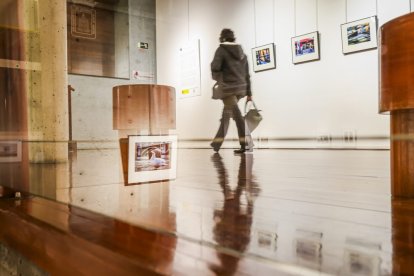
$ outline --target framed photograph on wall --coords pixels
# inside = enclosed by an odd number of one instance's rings
[[[21,141],[0,141],[0,163],[19,162],[23,161],[22,160],[22,146]]]
[[[316,31],[311,33],[305,34],[291,38],[292,62],[295,64],[312,61],[320,59],[319,42],[319,33]]]
[[[177,156],[177,136],[173,135],[166,135],[162,136],[129,136],[128,147],[128,184],[139,183],[146,183],[150,182],[171,180],[176,178]]]
[[[371,17],[347,23],[342,24],[341,27],[342,43],[343,53],[346,54],[377,48],[377,19],[376,15]]]
[[[274,43],[270,43],[262,46],[256,47],[252,49],[253,64],[253,68],[254,72],[258,72],[262,71],[276,68],[275,55],[275,47]]]

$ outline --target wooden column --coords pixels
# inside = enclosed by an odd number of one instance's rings
[[[68,92],[67,87],[68,83],[67,68],[67,52],[66,41],[67,37],[66,10],[66,1],[44,0],[46,1],[32,1],[37,3],[38,7],[38,27],[36,36],[30,44],[29,52],[28,56],[33,56],[39,64],[39,69],[30,72],[29,84],[28,117],[29,140],[39,142],[32,142],[29,146],[29,158],[31,163],[56,163],[67,162],[68,158],[68,148],[67,143],[62,142],[68,140]]]
[[[28,43],[31,38],[27,29],[31,27],[33,21],[28,18],[25,9],[29,8],[31,4],[21,1],[1,1],[0,8],[0,120],[0,149],[1,153],[0,164],[0,183],[21,190],[29,190],[28,144],[22,141],[28,140],[28,123],[27,119],[28,109],[27,101],[28,95],[28,73],[35,67],[28,56]],[[12,149],[13,155],[11,156],[4,155],[4,149]]]
[[[397,197],[414,198],[414,49],[413,45],[414,37],[414,12],[397,18],[383,25],[380,29],[380,80],[379,111],[382,113],[388,112],[391,116],[391,164],[392,196]]]

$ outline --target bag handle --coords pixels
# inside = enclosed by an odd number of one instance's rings
[[[248,103],[251,102],[254,108],[255,109],[259,111],[261,110],[258,110],[256,105],[254,101],[252,100],[249,101],[246,101],[244,109],[244,113],[246,113],[247,109]]]

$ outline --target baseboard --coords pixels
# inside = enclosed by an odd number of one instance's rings
[[[272,138],[258,139],[254,139],[255,148],[258,149],[333,149],[359,149],[382,150],[390,150],[390,142],[389,137],[374,136],[366,137],[358,137],[358,139],[345,139],[342,137],[326,137],[326,139],[318,139],[311,137]],[[179,139],[179,148],[209,148],[210,139]],[[239,147],[238,140],[233,138],[234,139],[226,139],[221,148],[235,148]]]
[[[258,149],[358,149],[381,150],[390,150],[390,141],[389,137],[373,136],[359,137],[356,139],[344,139],[344,137],[329,137],[320,138],[306,137],[275,138],[257,139],[254,140],[255,148]],[[108,140],[106,141],[77,141],[77,150],[109,149],[119,149],[119,140]],[[178,148],[210,148],[211,139],[197,138],[199,139],[180,139],[178,135]],[[227,138],[223,144],[222,148],[239,148],[238,139],[232,138]]]

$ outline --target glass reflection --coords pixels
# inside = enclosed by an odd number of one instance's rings
[[[229,176],[222,158],[219,153],[215,153],[211,158],[217,173],[219,182],[224,198],[222,209],[214,211],[214,226],[213,230],[214,240],[223,248],[234,250],[241,254],[248,248],[251,238],[251,230],[253,218],[254,202],[260,192],[260,189],[252,174],[253,158],[253,154],[244,154],[239,156],[240,160],[237,183],[237,187],[232,190],[229,180]],[[211,266],[210,269],[214,272],[220,275],[224,273],[229,274],[234,274],[237,270],[240,259],[218,250],[216,254],[220,262],[220,266]]]
[[[106,77],[125,78],[129,78],[129,35],[127,26],[129,21],[128,14],[128,0],[110,1],[91,1],[69,0],[67,4],[68,52],[68,73],[75,74]]]

